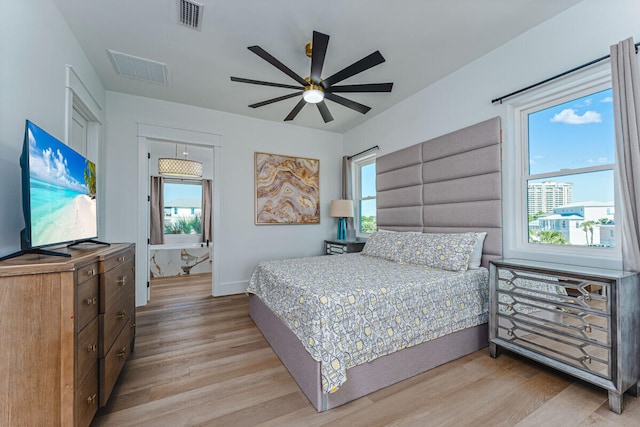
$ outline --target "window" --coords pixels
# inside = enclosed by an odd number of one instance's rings
[[[376,212],[376,169],[375,156],[369,156],[355,161],[354,162],[354,172],[356,184],[356,190],[354,195],[356,202],[355,225],[358,234],[368,234],[377,231]]]
[[[520,210],[524,225],[523,230],[524,242],[533,245],[562,245],[566,247],[588,247],[615,248],[614,227],[614,187],[615,143],[611,83],[600,83],[596,85],[578,87],[560,96],[555,95],[518,110],[522,140],[521,193],[522,197]]]
[[[202,220],[201,216],[202,208],[202,185],[198,182],[186,182],[165,180],[164,187],[164,204],[165,208],[164,235],[201,235],[202,231]]]

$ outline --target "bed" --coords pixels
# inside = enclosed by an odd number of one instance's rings
[[[428,263],[415,264],[405,259],[411,252],[386,256],[375,253],[375,246],[368,241],[363,253],[272,261],[259,264],[250,281],[250,315],[318,412],[327,410],[487,346],[488,261],[501,256],[502,246],[501,210],[500,119],[494,118],[458,131],[377,158],[377,216],[379,229],[391,233],[377,233],[376,239],[398,240],[415,233],[411,240],[456,236],[464,248],[464,269],[443,269]],[[477,246],[477,233],[486,233],[477,269],[465,269],[472,252],[468,245]],[[423,329],[420,325],[430,324],[435,327]],[[309,282],[313,277],[321,280],[315,284]]]

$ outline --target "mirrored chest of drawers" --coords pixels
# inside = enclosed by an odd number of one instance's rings
[[[640,291],[637,273],[511,259],[490,262],[490,308],[489,331],[491,356],[496,357],[499,347],[527,357],[608,390],[610,410],[622,413],[624,392],[637,396],[638,391],[640,346]]]

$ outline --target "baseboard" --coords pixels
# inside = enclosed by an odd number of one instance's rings
[[[220,296],[238,294],[245,293],[249,284],[249,280],[242,281],[221,283],[219,287],[216,287],[215,291],[214,296]]]

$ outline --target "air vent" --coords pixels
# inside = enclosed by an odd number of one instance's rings
[[[203,12],[204,5],[197,3],[193,1],[183,0],[177,0],[178,4],[179,23],[193,29],[200,30]]]
[[[111,50],[107,50],[109,54],[117,74],[126,77],[145,81],[165,85],[167,84],[167,75],[166,64],[142,58],[129,55]]]

